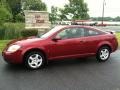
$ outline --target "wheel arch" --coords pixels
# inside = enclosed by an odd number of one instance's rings
[[[29,49],[24,52],[23,57],[23,63],[25,59],[25,58],[27,55],[28,54],[31,52],[36,51],[40,52],[41,53],[42,53],[45,58],[45,59],[47,63],[47,55],[44,51],[44,50],[37,48],[31,48],[33,49]]]
[[[100,48],[104,47],[108,47],[110,50],[110,52],[112,52],[112,48],[110,44],[106,43],[105,44],[101,44],[98,48],[96,54],[100,49]]]

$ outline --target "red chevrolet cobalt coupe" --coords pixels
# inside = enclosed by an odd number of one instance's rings
[[[116,38],[114,34],[106,32],[90,27],[86,26],[73,25],[69,26],[57,26],[45,34],[38,37],[34,37],[20,40],[16,41],[12,41],[14,42],[8,44],[6,48],[4,50],[2,54],[4,58],[4,60],[8,62],[8,63],[17,64],[25,64],[28,68],[33,69],[37,69],[41,67],[47,62],[51,60],[59,60],[67,58],[75,58],[92,56],[96,56],[97,60],[101,62],[104,62],[108,60],[110,56],[111,53],[117,50],[118,46],[118,43]]]

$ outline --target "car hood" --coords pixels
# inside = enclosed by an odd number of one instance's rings
[[[13,40],[6,45],[8,46],[12,44],[23,45],[33,44],[38,41],[42,41],[43,39],[35,37],[29,37],[27,38],[17,39]]]

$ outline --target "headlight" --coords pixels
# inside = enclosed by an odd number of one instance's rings
[[[7,50],[9,52],[14,52],[20,49],[20,46],[18,45],[14,45],[10,46]]]

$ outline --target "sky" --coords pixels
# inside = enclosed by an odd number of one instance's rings
[[[120,0],[106,0],[105,11],[105,17],[110,17],[108,16],[113,17],[120,16]],[[90,12],[88,12],[91,17],[101,17],[102,15],[102,8],[103,0],[84,0],[88,5],[89,11]],[[48,11],[50,11],[50,7],[53,6],[54,6],[58,7],[63,8],[64,5],[68,3],[68,0],[41,0],[46,3],[48,7]]]

